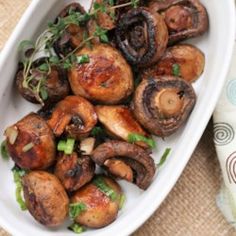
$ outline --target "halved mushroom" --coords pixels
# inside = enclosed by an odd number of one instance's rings
[[[173,75],[178,76],[189,82],[192,82],[199,78],[203,72],[205,64],[205,57],[202,51],[194,46],[185,44],[181,45],[176,45],[172,47],[168,48],[163,56],[157,64],[149,68],[143,70],[141,78],[146,79],[151,78],[160,75]]]
[[[168,40],[168,31],[166,27],[165,23],[163,19],[159,14],[148,9],[148,8],[141,7],[139,8],[135,8],[122,15],[118,23],[116,31],[116,37],[118,46],[121,51],[130,64],[141,67],[147,67],[157,62],[163,54],[166,48]]]
[[[119,178],[127,180],[127,181],[135,183],[139,188],[143,189],[147,189],[151,183],[156,170],[154,161],[149,154],[145,150],[140,147],[136,145],[121,141],[109,141],[98,146],[93,152],[91,156],[94,162],[100,166],[105,167],[109,173]]]
[[[40,103],[41,98],[45,104],[56,102],[62,99],[69,94],[70,90],[69,84],[67,78],[66,72],[58,66],[50,65],[47,58],[42,58],[35,61],[32,66],[28,77],[31,77],[31,79],[27,84],[23,74],[23,69],[18,70],[16,77],[16,85],[19,92],[25,99],[33,103]],[[35,93],[35,89],[39,84],[41,83],[39,88],[40,92],[39,94]],[[41,69],[42,65],[47,65],[46,70]],[[36,96],[39,95],[40,99]],[[44,94],[41,92],[44,91]]]
[[[92,129],[97,123],[97,117],[94,108],[92,104],[82,97],[78,96],[68,96],[57,104],[54,109],[51,117],[48,121],[48,123],[56,137],[60,137],[63,133],[73,138],[78,139],[82,137],[86,137]]]
[[[7,148],[11,157],[16,164],[20,167],[24,169],[31,169],[29,170],[38,169],[45,169],[52,165],[55,161],[56,149],[55,143],[54,136],[52,131],[45,120],[35,113],[31,113],[26,116],[15,124],[11,126],[6,129],[5,133],[7,144]]]
[[[63,187],[58,179],[53,175],[47,172],[41,171],[33,171],[25,175],[22,179],[23,191],[26,204],[27,208],[32,216],[39,222],[44,225],[48,227],[57,227],[63,223],[68,214],[69,206],[69,199]]]
[[[128,107],[122,106],[96,106],[95,108],[98,118],[99,121],[104,125],[107,130],[111,135],[116,137],[125,141],[128,141],[129,135],[132,134],[137,134],[148,137],[148,135],[134,118]],[[148,145],[144,142],[138,141],[140,142],[136,142],[136,144],[148,149]]]
[[[106,104],[116,104],[127,98],[131,94],[133,90],[133,75],[130,67],[120,53],[115,49],[110,46],[103,44],[95,44],[92,49],[84,48],[77,53],[77,56],[88,55],[89,59],[89,63],[79,64],[73,67],[69,72],[69,80],[72,90],[75,95],[79,95],[88,99],[94,101]]]
[[[87,156],[80,156],[75,152],[74,151],[71,155],[67,155],[63,153],[60,153],[59,156],[55,169],[55,174],[59,179],[62,183],[65,189],[71,192],[71,191],[75,191],[77,190],[87,183],[93,178],[95,169],[95,165],[93,161]]]
[[[139,122],[146,128],[149,132],[158,136],[164,137],[168,136],[172,134],[186,121],[190,114],[195,104],[196,100],[196,96],[191,84],[181,78],[169,76],[159,76],[147,80],[143,80],[136,90],[133,101],[134,106],[133,108],[134,114]]]
[[[70,53],[75,48],[81,44],[84,39],[84,34],[88,33],[87,32],[86,27],[86,22],[81,22],[80,25],[74,24],[70,24],[66,29],[62,36],[54,43],[54,49],[58,56],[63,57]],[[59,13],[57,20],[56,18],[56,23],[58,23],[59,22],[61,18],[65,18],[69,16],[74,12],[84,14],[86,13],[83,7],[78,3],[74,2],[65,7],[60,14]]]
[[[92,182],[86,185],[80,189],[72,196],[71,200],[72,204],[82,204],[85,206],[85,210],[80,213],[75,219],[75,222],[87,227],[92,228],[101,228],[106,226],[113,222],[116,218],[118,214],[120,202],[122,191],[120,186],[115,181],[110,178],[103,176],[99,175],[94,178]]]
[[[208,19],[208,15],[206,10],[204,6],[197,0],[168,0],[164,1],[152,0],[149,4],[149,8],[156,12],[160,13],[164,18],[164,19],[169,31],[169,45],[185,39],[194,37],[202,34],[208,30],[209,23]]]

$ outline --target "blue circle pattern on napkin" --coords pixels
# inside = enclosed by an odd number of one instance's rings
[[[236,79],[232,80],[230,80],[227,85],[226,90],[227,97],[229,101],[231,104],[236,106]]]

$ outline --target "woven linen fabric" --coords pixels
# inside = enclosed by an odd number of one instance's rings
[[[215,197],[220,188],[221,181],[219,164],[216,155],[213,141],[212,122],[210,122],[205,132],[190,161],[176,185],[160,207],[148,221],[133,234],[135,236],[236,236],[236,232],[230,223],[228,224],[218,209],[215,202]],[[0,0],[0,50],[3,46],[23,12],[31,0]],[[0,228],[0,236],[9,236],[9,234]]]

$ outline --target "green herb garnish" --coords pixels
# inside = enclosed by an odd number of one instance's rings
[[[122,209],[126,200],[126,198],[124,194],[121,194],[120,197],[119,205],[119,209]]]
[[[9,158],[9,154],[7,149],[6,140],[4,140],[3,142],[2,140],[1,147],[1,155],[4,160],[8,160]]]
[[[74,223],[67,228],[75,233],[78,234],[79,234],[85,231],[86,231],[85,227],[82,226],[77,223]]]
[[[140,142],[145,142],[150,148],[154,148],[156,147],[156,143],[155,142],[152,138],[148,138],[142,135],[134,133],[132,133],[128,135],[128,142],[133,143],[138,142],[142,141]]]
[[[178,64],[173,64],[172,67],[172,74],[175,76],[180,76],[180,65]]]
[[[74,219],[84,211],[86,211],[87,208],[85,204],[81,202],[82,203],[71,203],[69,206],[69,215],[71,219]]]
[[[27,209],[25,202],[23,199],[22,195],[23,189],[22,182],[22,178],[26,173],[26,171],[22,169],[20,169],[16,167],[15,166],[12,170],[15,184],[16,184],[16,189],[15,193],[16,197],[16,201],[17,201],[20,207],[23,211]]]
[[[27,152],[33,148],[34,144],[31,142],[27,144],[23,147],[22,151],[24,152]]]
[[[171,148],[166,148],[166,149],[163,154],[160,161],[157,165],[158,168],[162,166],[165,162],[168,156],[171,151]]]
[[[92,181],[94,185],[98,187],[103,193],[113,201],[117,200],[118,196],[118,195],[111,187],[106,184],[103,178],[104,177],[98,176]]]
[[[57,146],[57,150],[60,151],[64,151],[65,154],[68,155],[72,154],[74,149],[75,141],[75,139],[69,138],[65,141],[66,140],[60,140]]]
[[[77,56],[77,63],[81,64],[85,63],[89,63],[90,61],[90,59],[88,55],[80,55],[82,56]]]
[[[93,128],[91,132],[91,134],[93,137],[97,137],[96,138],[105,136],[105,132],[104,129],[98,126],[97,126]]]

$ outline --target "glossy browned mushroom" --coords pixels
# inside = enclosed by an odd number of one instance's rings
[[[93,101],[106,104],[116,104],[127,98],[131,94],[133,90],[133,75],[131,69],[129,65],[118,51],[110,46],[103,44],[95,44],[92,49],[84,48],[77,53],[77,56],[84,55],[88,55],[89,59],[89,63],[79,64],[72,68],[69,73],[69,80],[72,90],[75,95],[79,95]]]
[[[69,206],[69,199],[63,187],[58,179],[53,175],[47,172],[41,171],[33,171],[26,175],[22,179],[23,191],[26,204],[27,208],[32,216],[39,222],[44,225],[48,227],[57,227],[63,223],[68,214]]]
[[[80,213],[75,219],[75,222],[87,227],[92,228],[101,228],[106,226],[113,222],[116,218],[118,214],[121,195],[122,193],[121,187],[115,181],[110,178],[100,175],[95,177],[93,181],[80,189],[72,196],[71,200],[72,204],[82,204],[85,206],[85,210]]]
[[[121,141],[108,141],[98,146],[93,152],[91,156],[94,162],[100,166],[105,167],[109,173],[119,178],[127,180],[127,181],[135,183],[139,188],[143,189],[147,189],[151,183],[155,172],[155,164],[153,160],[149,154],[145,150],[140,147],[136,145]]]
[[[83,40],[84,40],[84,36],[87,32],[86,27],[86,22],[81,22],[80,25],[74,24],[70,24],[62,35],[54,44],[54,48],[58,56],[63,57],[70,53],[75,48],[80,45]],[[65,18],[67,17],[73,12],[84,14],[86,13],[83,7],[78,3],[74,2],[66,6],[61,12],[58,16],[55,23],[58,23],[60,20],[60,18]]]
[[[138,134],[147,137],[149,136],[135,119],[128,107],[122,106],[96,106],[95,108],[98,118],[99,122],[104,125],[104,126],[109,133],[109,134],[125,141],[128,141],[130,133],[131,134]],[[148,149],[148,145],[144,142],[140,141],[135,143],[141,146]]]
[[[70,155],[67,155],[63,153],[60,153],[59,156],[55,169],[55,174],[59,179],[62,183],[65,189],[69,191],[75,191],[77,190],[87,183],[93,178],[95,169],[95,165],[93,161],[87,156],[78,156],[78,154],[74,152]]]
[[[196,96],[194,91],[191,85],[186,81],[177,77],[167,76],[159,76],[161,77],[150,78],[152,79],[143,80],[136,90],[133,101],[134,107],[133,106],[134,114],[137,119],[149,132],[158,136],[164,137],[168,136],[172,134],[186,121],[190,114],[195,104],[196,100]]]
[[[58,66],[53,65],[49,65],[48,58],[42,58],[34,62],[30,71],[29,77],[32,77],[31,81],[28,84],[26,88],[22,69],[19,70],[16,75],[16,83],[19,93],[27,100],[33,103],[40,103],[39,99],[34,91],[33,87],[37,86],[40,79],[41,83],[40,90],[44,89],[46,95],[42,96],[42,92],[39,95],[45,104],[56,102],[62,99],[69,94],[70,90],[66,72]],[[49,68],[45,71],[40,70],[40,65],[47,64]]]
[[[163,19],[159,14],[148,9],[148,8],[141,7],[133,9],[124,14],[123,14],[118,23],[116,30],[116,38],[118,46],[121,51],[130,64],[141,67],[147,67],[157,62],[163,54],[166,48],[168,40],[168,31],[166,27],[165,23]]]
[[[167,49],[165,53],[158,63],[150,68],[144,69],[142,75],[142,79],[146,79],[160,75],[173,75],[178,76],[189,82],[192,82],[199,78],[202,73],[203,73],[205,65],[205,57],[202,51],[194,46],[185,44],[181,45],[176,45]]]
[[[5,133],[7,144],[7,148],[10,155],[15,163],[20,167],[24,169],[45,169],[52,165],[55,161],[56,149],[54,137],[53,133],[45,120],[35,113],[31,113],[26,116],[15,124],[11,126],[6,129]]]
[[[48,123],[56,137],[60,137],[63,133],[68,135],[73,138],[78,139],[82,137],[86,137],[92,129],[97,123],[97,117],[94,108],[92,104],[82,97],[78,96],[68,96],[63,100],[58,103],[55,107],[52,113],[51,117],[48,121]]]
[[[149,8],[156,12],[160,13],[164,18],[169,31],[169,45],[185,39],[195,37],[202,34],[207,31],[209,23],[208,20],[208,15],[205,7],[201,4],[199,0],[172,0],[160,1],[152,0],[149,4]]]

